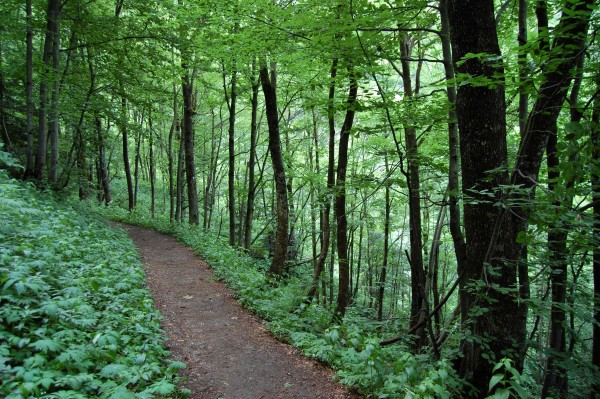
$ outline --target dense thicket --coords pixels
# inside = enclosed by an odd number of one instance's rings
[[[3,143],[27,165],[23,177],[56,190],[76,191],[81,199],[93,197],[108,204],[200,226],[205,233],[228,237],[229,245],[254,257],[271,259],[269,274],[284,285],[293,277],[303,280],[303,292],[290,307],[324,309],[335,325],[349,323],[356,311],[378,329],[383,346],[392,345],[399,354],[449,360],[463,381],[462,393],[476,397],[514,393],[546,397],[591,397],[597,393],[599,338],[598,187],[598,9],[592,0],[508,0],[287,1],[101,2],[3,1],[0,11],[6,16],[0,38],[0,113]]]

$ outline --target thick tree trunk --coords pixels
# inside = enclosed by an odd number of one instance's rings
[[[269,146],[274,174],[276,196],[277,218],[277,228],[276,232],[274,253],[269,271],[269,273],[280,279],[285,267],[285,263],[287,251],[288,237],[288,203],[285,172],[279,128],[276,91],[275,70],[271,70],[271,77],[269,77],[269,73],[265,60],[260,67],[260,76],[265,99],[266,113],[269,129]]]
[[[347,226],[346,203],[346,176],[348,160],[348,152],[350,133],[353,126],[355,111],[354,107],[357,99],[358,85],[352,66],[349,66],[349,80],[350,85],[346,108],[346,115],[340,132],[340,136],[338,158],[338,166],[337,170],[334,209],[337,227],[336,233],[339,271],[338,294],[337,303],[335,313],[335,318],[341,319],[345,314],[350,301],[350,295],[349,286],[350,280],[348,254],[348,241]]]
[[[507,182],[507,171],[488,172],[506,167],[507,161],[504,83],[502,78],[503,68],[501,64],[476,58],[464,61],[463,57],[469,53],[495,55],[500,55],[494,17],[494,5],[492,0],[483,0],[475,3],[463,0],[452,0],[447,4],[454,62],[460,62],[457,70],[475,80],[479,77],[492,79],[496,82],[491,88],[468,84],[459,85],[456,104],[459,127],[463,191],[465,197],[464,220],[467,247],[463,275],[460,285],[460,298],[462,322],[470,328],[472,335],[482,340],[487,335],[485,346],[479,345],[472,341],[463,342],[463,355],[460,371],[461,375],[478,390],[480,398],[486,395],[494,364],[524,339],[519,326],[525,320],[514,320],[514,315],[518,313],[518,307],[511,294],[497,290],[494,286],[505,288],[515,287],[516,273],[513,263],[517,258],[519,249],[515,241],[516,232],[509,226],[504,227],[511,233],[503,243],[503,252],[497,256],[508,260],[507,265],[496,261],[492,265],[494,272],[485,264],[493,234],[498,209],[484,192],[499,196],[498,188]],[[477,281],[482,281],[486,289],[475,292],[470,286]],[[470,313],[479,308],[484,309],[483,314],[475,317]]]
[[[198,225],[199,221],[198,198],[196,180],[194,152],[194,132],[193,123],[194,107],[192,95],[193,89],[193,79],[191,79],[187,66],[184,66],[185,72],[182,81],[183,105],[184,105],[183,126],[184,147],[185,157],[185,170],[187,186],[189,224]]]
[[[524,204],[532,199],[549,133],[555,124],[571,80],[570,73],[583,46],[593,0],[566,4],[564,13],[556,29],[557,37],[546,64],[538,97],[530,114],[510,183],[521,186],[521,190],[511,195],[510,200],[516,202],[509,213],[496,208],[478,192],[484,189],[494,193],[505,180],[505,173],[491,175],[483,172],[506,166],[505,138],[506,134],[503,82],[493,77],[502,75],[502,68],[495,63],[475,58],[465,61],[458,70],[473,77],[483,76],[497,80],[496,86],[486,88],[462,85],[458,91],[457,106],[461,145],[463,178],[463,193],[476,200],[465,205],[465,227],[467,242],[467,257],[464,280],[461,285],[461,302],[463,321],[468,321],[468,311],[474,307],[482,307],[487,312],[474,319],[471,329],[473,334],[480,337],[485,332],[490,338],[487,353],[491,362],[481,357],[483,349],[465,342],[461,373],[480,390],[480,396],[486,393],[494,362],[515,350],[513,357],[519,370],[522,366],[522,357],[525,334],[526,311],[515,302],[511,293],[493,288],[515,288],[517,283],[515,270],[522,255],[522,247],[516,243],[517,232],[526,230],[530,210]],[[462,0],[454,0],[449,3],[449,15],[455,62],[468,53],[500,55],[493,17],[493,1],[481,1],[476,4]],[[466,282],[480,280],[486,285],[485,293],[492,303],[483,303],[466,290]],[[483,263],[490,264],[496,271],[492,274]]]

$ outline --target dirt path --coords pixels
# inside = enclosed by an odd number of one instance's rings
[[[332,372],[315,362],[301,356],[295,348],[281,343],[270,336],[260,319],[239,306],[230,290],[223,283],[216,281],[205,263],[190,250],[172,238],[147,229],[122,225],[129,233],[138,249],[156,307],[164,315],[163,326],[169,339],[166,344],[174,359],[184,361],[188,367],[182,372],[186,380],[184,385],[191,390],[191,399],[252,399],[317,398],[329,399],[356,398],[347,389],[332,381]]]

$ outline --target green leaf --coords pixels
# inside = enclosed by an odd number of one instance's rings
[[[119,389],[112,394],[109,398],[110,399],[136,399],[136,397],[134,393],[130,391],[123,387],[120,387]]]
[[[491,391],[504,377],[504,376],[500,374],[495,374],[497,375],[493,375],[491,379],[490,379],[488,391],[489,390]]]
[[[120,372],[129,368],[125,365],[121,364],[110,364],[104,367],[103,367],[100,373],[103,376],[108,378],[117,376]]]
[[[511,391],[507,388],[499,388],[494,392],[493,399],[508,399],[510,396]]]
[[[60,350],[61,350],[61,345],[60,345],[56,342],[50,339],[42,339],[30,344],[29,345],[29,346],[34,348],[45,353],[52,352],[56,352]]]

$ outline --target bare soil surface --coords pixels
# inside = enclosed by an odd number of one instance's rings
[[[262,320],[238,305],[231,290],[223,283],[215,280],[207,264],[190,249],[180,244],[173,238],[147,229],[120,224],[129,233],[138,249],[155,305],[164,317],[162,324],[168,338],[166,346],[172,353],[172,358],[187,363],[187,368],[182,371],[185,387],[191,390],[191,399],[282,399],[287,398],[326,399],[359,398],[332,379],[333,372],[316,362],[303,357],[298,350],[273,338],[263,324]]]

